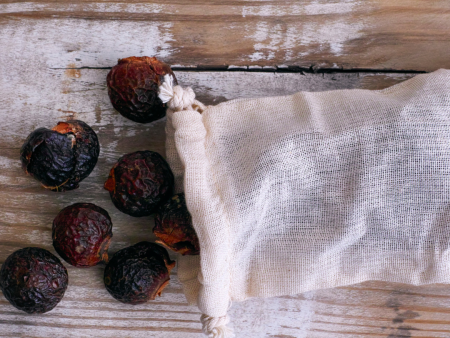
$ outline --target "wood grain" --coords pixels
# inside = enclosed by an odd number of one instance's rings
[[[110,253],[142,240],[154,240],[151,230],[153,223],[152,217],[133,218],[117,211],[102,186],[113,163],[123,154],[140,149],[147,149],[164,153],[164,120],[144,125],[130,122],[113,110],[108,98],[105,85],[107,69],[52,69],[44,67],[27,67],[20,63],[1,66],[0,117],[0,263],[11,253],[24,246],[39,246],[54,252],[51,243],[51,221],[63,207],[76,202],[93,202],[106,209],[112,217],[114,233]],[[312,292],[299,295],[265,299],[254,299],[232,305],[230,314],[238,338],[255,338],[266,337],[278,338],[421,337],[450,337],[450,287],[442,285],[416,287],[407,285],[369,282],[353,286]],[[0,337],[149,337],[202,338],[198,309],[187,304],[174,270],[170,284],[161,298],[143,305],[132,306],[117,302],[107,292],[102,283],[103,265],[87,269],[78,269],[67,265],[70,278],[69,288],[61,303],[52,312],[37,316],[27,315],[13,308],[1,294],[0,299]],[[37,182],[22,173],[18,157],[19,148],[26,136],[34,129],[41,126],[51,127],[57,121],[72,118],[83,119],[98,133],[101,145],[100,159],[92,174],[83,182],[78,190],[65,193],[54,193],[42,189]],[[203,103],[212,104],[236,98],[291,94],[300,90],[318,91],[349,88],[381,89],[409,78],[415,74],[381,73],[334,73],[318,74],[256,72],[176,72],[182,86],[192,86]],[[26,61],[33,64],[42,62],[40,58]]]
[[[369,69],[427,71],[450,66],[450,3],[445,0],[425,1],[415,0],[349,0],[221,1],[217,0],[117,1],[102,0],[54,1],[0,1],[0,263],[15,250],[27,246],[39,246],[54,252],[51,243],[51,226],[53,218],[63,207],[76,202],[94,202],[110,212],[114,225],[111,253],[142,240],[154,240],[152,217],[132,218],[116,210],[102,186],[113,163],[125,153],[146,149],[164,153],[164,120],[143,126],[125,119],[111,108],[105,86],[106,74],[119,58],[135,55],[156,56],[177,67],[195,70],[214,67],[218,69],[269,71],[265,72],[230,71],[226,72],[176,72],[180,83],[194,88],[199,99],[206,104],[214,104],[235,98],[285,95],[302,90],[313,91],[352,88],[381,89],[412,77],[414,72],[374,72]],[[353,286],[312,292],[294,296],[250,300],[233,306],[230,311],[237,337],[253,338],[428,337],[450,337],[450,288],[444,285],[414,286],[373,282]],[[198,308],[187,305],[174,269],[169,286],[160,298],[143,305],[134,306],[118,303],[105,291],[102,280],[103,265],[87,269],[77,269],[67,265],[70,277],[69,288],[61,303],[52,311],[44,315],[30,316],[15,309],[0,294],[0,337],[136,337],[179,338],[202,337]],[[74,118],[84,120],[98,133],[102,145],[98,165],[78,190],[60,194],[47,191],[21,171],[18,156],[19,149],[26,136],[37,127],[50,127],[58,121]],[[314,73],[274,73],[269,70],[302,70],[297,67],[308,69],[367,70],[362,72]]]
[[[106,1],[79,0],[56,1],[1,1],[0,6],[0,56],[14,58],[19,62],[25,59],[37,58],[45,67],[66,68],[70,64],[79,67],[111,67],[119,58],[135,55],[157,56],[172,64],[187,66],[205,65],[212,66],[299,66],[307,68],[415,70],[431,71],[440,68],[450,68],[450,2],[443,0],[424,1],[420,0],[317,0],[219,1],[189,0],[147,1],[143,0],[123,1]]]

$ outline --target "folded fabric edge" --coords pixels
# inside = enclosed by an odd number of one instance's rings
[[[169,112],[173,126],[175,145],[181,163],[184,169],[183,182],[187,205],[192,217],[194,227],[199,238],[201,253],[197,271],[189,271],[185,263],[196,263],[191,259],[180,259],[181,278],[188,303],[194,303],[194,295],[198,293],[197,304],[203,314],[201,319],[203,326],[203,331],[207,336],[217,338],[226,338],[234,336],[231,329],[226,326],[229,322],[227,312],[230,300],[229,289],[230,284],[229,265],[228,231],[222,203],[212,178],[212,172],[206,154],[205,146],[206,130],[203,124],[202,117],[197,111],[191,110]],[[211,231],[220,233],[220,236],[210,236]],[[195,273],[199,277],[195,280]],[[213,243],[219,239],[219,243]],[[218,252],[217,247],[222,248]]]

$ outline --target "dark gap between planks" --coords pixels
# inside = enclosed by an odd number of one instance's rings
[[[309,68],[297,66],[210,66],[199,65],[197,66],[175,66],[171,67],[173,71],[204,72],[238,72],[236,71],[245,72],[261,72],[284,73],[301,73],[305,74],[308,73],[312,74],[323,73],[374,73],[381,74],[379,73],[418,74],[426,73],[425,71],[409,70],[381,69],[355,68],[351,69],[333,68],[314,68],[314,66],[309,67]],[[62,68],[50,68],[53,69],[77,69],[75,70],[84,69],[110,69],[113,67],[96,67],[82,66],[84,67]]]

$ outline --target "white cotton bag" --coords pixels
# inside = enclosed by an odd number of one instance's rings
[[[184,256],[179,258],[178,274],[188,301],[200,307],[205,333],[211,337],[229,337],[227,311],[232,301],[242,301],[251,297],[267,297],[297,294],[317,289],[337,287],[373,280],[413,284],[450,283],[450,70],[439,70],[429,74],[423,74],[384,90],[340,90],[314,93],[302,92],[287,96],[234,100],[206,107],[196,100],[191,88],[172,87],[169,76],[160,90],[160,98],[170,106],[167,115],[167,158],[176,178],[176,190],[185,192],[186,200],[200,244],[200,256]]]

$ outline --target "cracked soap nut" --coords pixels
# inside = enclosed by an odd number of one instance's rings
[[[167,203],[160,207],[155,216],[155,225],[152,232],[161,240],[155,242],[162,244],[170,249],[183,255],[198,255],[200,251],[199,241],[192,224],[192,219],[186,205],[184,192],[179,194],[174,195]]]
[[[100,150],[97,136],[93,130],[83,121],[75,120],[64,122],[60,122],[52,129],[40,128],[32,132],[25,141],[20,151],[20,156],[22,167],[25,172],[41,182],[44,187],[53,191],[66,191],[75,189],[79,187],[79,182],[88,177],[94,168],[97,162]]]
[[[66,269],[58,258],[47,250],[35,247],[27,247],[14,252],[7,258],[0,271],[0,285],[4,295],[11,304],[18,309],[30,313],[44,313],[53,309],[62,299],[68,284],[68,274]]]
[[[76,267],[87,267],[94,266],[103,261],[108,262],[108,250],[112,236],[112,224],[111,219],[107,211],[91,203],[76,203],[61,210],[54,220],[53,223],[52,233],[53,245],[57,253],[67,262]]]
[[[171,269],[175,266],[175,262],[170,259],[166,249],[156,244],[144,241],[121,250],[116,253],[107,265],[104,272],[104,281],[107,291],[116,299],[124,303],[131,304],[139,304],[147,302],[149,300],[154,300],[157,295],[160,296],[162,291],[168,284]]]
[[[168,74],[172,75],[175,86],[177,81],[169,65],[162,62],[153,57],[133,57],[119,59],[117,66],[116,64],[107,75],[107,84],[109,97],[114,108],[123,116],[135,122],[144,123],[148,123],[159,119],[165,116],[166,112],[166,105],[162,102],[158,96],[158,88],[164,81],[164,75]]]
[[[110,192],[110,196],[115,206],[121,211],[131,216],[138,217],[151,215],[159,206],[167,201],[173,195],[174,178],[169,166],[160,154],[150,151],[138,151],[133,153],[127,154],[121,157],[111,170],[108,178],[103,187]]]

